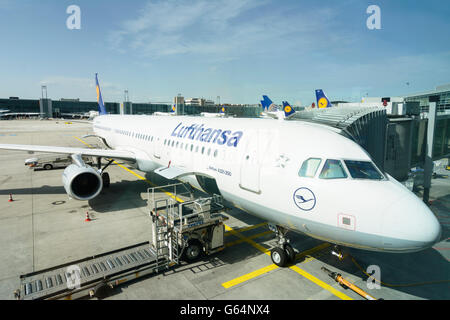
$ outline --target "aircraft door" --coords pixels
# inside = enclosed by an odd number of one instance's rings
[[[157,140],[155,144],[154,145],[154,157],[158,159],[162,158],[161,157],[161,153],[163,141],[159,137],[157,138],[155,137]]]
[[[261,193],[260,186],[260,174],[263,158],[263,151],[266,151],[267,147],[269,133],[264,131],[254,131],[249,134],[249,137],[245,145],[245,148],[242,154],[240,172],[240,183],[239,185],[242,189],[253,192],[258,194]]]

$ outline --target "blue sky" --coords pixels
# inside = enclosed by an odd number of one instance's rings
[[[18,96],[22,98],[39,98],[42,83],[47,85],[50,99],[79,98],[83,100],[95,100],[94,75],[98,71],[105,101],[122,101],[124,89],[128,89],[131,100],[135,102],[171,101],[179,92],[186,97],[203,97],[215,100],[220,95],[221,102],[258,104],[262,94],[267,94],[276,102],[286,99],[295,104],[308,105],[314,101],[314,89],[323,88],[331,100],[358,100],[363,96],[391,96],[433,89],[437,85],[450,82],[450,1],[378,1],[350,0],[346,1],[228,0],[145,1],[81,0],[0,0],[0,31],[2,43],[0,50],[0,97]],[[81,8],[81,30],[68,30],[66,8],[73,4]],[[370,15],[365,12],[369,5],[378,5],[381,10],[381,30],[369,30],[365,23]]]

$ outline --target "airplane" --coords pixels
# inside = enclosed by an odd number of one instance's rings
[[[127,115],[107,115],[102,99],[98,79],[96,74],[97,99],[100,115],[93,120],[93,136],[102,139],[109,149],[98,149],[8,144],[0,144],[1,149],[70,154],[74,162],[63,171],[62,180],[65,190],[71,198],[84,201],[98,197],[103,187],[109,185],[109,175],[105,171],[112,160],[102,168],[99,160],[96,168],[86,165],[81,156],[124,160],[143,172],[154,172],[168,179],[177,179],[209,193],[219,194],[228,202],[250,214],[269,222],[269,227],[277,236],[277,244],[271,251],[271,259],[277,266],[284,267],[294,260],[295,252],[287,236],[288,232],[300,233],[335,245],[335,249],[340,250],[341,246],[381,252],[406,253],[427,249],[440,240],[441,226],[431,210],[416,196],[388,174],[380,170],[362,147],[342,134],[340,130],[328,126],[300,121],[275,121],[268,119],[226,118],[206,118],[187,116],[168,117]]]
[[[19,117],[36,117],[40,116],[40,113],[26,112],[12,112],[14,113],[8,112],[1,112],[0,115],[0,119],[13,119]],[[8,109],[7,111],[9,111]]]
[[[4,113],[8,113],[11,111],[7,109],[0,109],[0,114]]]
[[[220,113],[216,113],[202,112],[200,115],[204,117],[223,117],[227,114],[225,114],[226,108],[225,106],[222,106],[219,112]]]
[[[174,106],[173,104],[170,112],[155,112],[151,115],[158,116],[174,116],[178,115],[176,113],[176,106],[174,103]]]
[[[295,113],[295,111],[292,107],[287,101],[283,101],[282,103],[283,107],[282,110],[275,104],[273,103],[267,95],[263,95],[263,100],[261,100],[261,106],[262,104],[263,111],[261,114],[261,118],[269,118],[283,120],[291,116],[291,115]]]

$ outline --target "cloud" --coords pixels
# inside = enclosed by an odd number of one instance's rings
[[[209,56],[219,60],[228,59],[233,59],[242,55],[268,54],[283,50],[307,50],[322,45],[317,42],[315,33],[323,30],[337,13],[333,10],[322,8],[316,8],[312,11],[302,10],[285,5],[280,6],[265,0],[225,0],[209,1],[205,0],[183,1],[163,0],[165,1],[150,1],[139,11],[134,19],[122,22],[121,27],[108,35],[109,44],[118,51],[124,53],[129,51],[139,56],[157,58],[167,56],[188,54]],[[324,33],[322,42],[331,45],[340,42],[342,38],[333,33]]]

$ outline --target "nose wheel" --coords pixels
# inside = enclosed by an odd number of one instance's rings
[[[289,243],[289,241],[286,237],[287,230],[279,226],[274,226],[269,224],[269,228],[274,231],[277,237],[277,246],[271,250],[271,256],[272,262],[276,265],[280,267],[284,267],[291,263],[295,262],[295,251]]]

